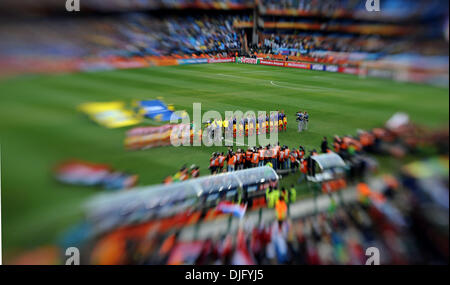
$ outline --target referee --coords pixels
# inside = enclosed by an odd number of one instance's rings
[[[297,112],[296,116],[297,116],[296,120],[298,123],[298,131],[299,133],[302,132],[303,128],[304,120],[304,116],[302,112],[300,111],[298,112]]]

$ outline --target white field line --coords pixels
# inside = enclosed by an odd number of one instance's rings
[[[202,71],[195,70],[190,70],[188,74],[192,75],[205,78],[214,79],[233,80],[233,78],[238,79],[255,84],[262,85],[267,85],[268,82],[273,86],[288,89],[300,91],[325,92],[330,92],[330,90],[332,94],[341,94],[349,98],[353,96],[349,94],[355,94],[359,95],[363,94],[370,95],[374,95],[374,93],[358,91],[350,90],[344,90],[340,88],[321,87],[314,85],[298,83],[299,82],[291,83],[286,83],[292,86],[285,86],[278,83],[286,84],[283,82],[271,81],[267,79],[247,77],[245,76],[239,76],[230,74],[218,73],[214,74]],[[144,75],[138,74],[126,74],[130,77],[134,77],[134,81],[135,80],[146,82],[152,82],[151,76]],[[181,72],[178,70],[165,70],[166,72],[171,73],[179,74]]]
[[[298,87],[280,85],[275,83],[277,81],[270,81],[270,84],[277,87],[284,88],[301,91],[327,92],[330,91],[337,93],[341,92],[344,93],[349,93],[346,91],[342,90],[338,88],[334,88],[322,87],[312,85],[297,83],[289,83],[287,84],[293,85],[297,85]],[[218,73],[217,75],[221,76],[234,78],[243,79],[254,81],[262,81],[266,82],[270,80],[263,79],[249,78],[250,77],[232,75],[228,74]]]
[[[304,91],[308,90],[311,91],[319,92],[336,91],[336,89],[332,88],[318,87],[310,85],[300,84],[295,84],[298,85],[307,86],[305,87],[297,87],[283,86],[275,84],[273,80],[269,82],[274,86],[282,88],[286,88],[295,90]],[[260,79],[250,78],[243,76],[239,76],[227,74],[218,73],[217,75],[227,77],[242,79],[253,81],[263,81],[264,85],[268,80],[264,79]]]
[[[239,79],[241,83],[250,83],[260,85],[267,85],[269,82],[271,86],[298,91],[308,91],[316,93],[329,93],[327,95],[348,98],[354,98],[354,95],[360,96],[365,94],[367,98],[367,102],[371,102],[371,99],[378,96],[378,93],[364,91],[348,90],[337,87],[337,88],[324,87],[296,82],[291,82],[287,83],[260,78],[256,78],[220,73],[215,74],[196,70],[190,70],[188,74],[198,77],[213,79],[219,79],[227,81],[233,81],[235,84],[238,81],[234,79]],[[137,81],[149,83],[153,82],[157,82],[164,77],[158,75],[158,78],[152,78],[152,76],[141,74],[126,74],[125,76]],[[168,73],[180,74],[180,70],[164,70]],[[122,86],[113,83],[114,87],[109,86],[107,87],[116,89],[115,87],[122,89]],[[114,74],[113,76],[120,77],[120,71],[118,74]],[[154,92],[163,93],[162,92],[155,90],[151,90]],[[285,84],[292,85],[287,87]],[[142,86],[138,88],[142,90]],[[168,78],[169,82],[172,79]],[[311,81],[317,81],[316,79]],[[281,82],[284,85],[280,85]]]
[[[240,72],[238,73],[245,74],[251,74],[262,73],[266,73],[270,71],[247,71],[245,72]]]
[[[262,79],[243,76],[231,75],[233,74],[216,73],[215,75],[210,73],[196,70],[190,70],[188,74],[206,78],[217,79],[221,77],[225,80],[231,80],[231,78],[234,78],[247,81],[250,81],[254,83],[259,83],[262,85],[266,85],[271,80],[266,79]],[[303,91],[308,90],[318,92],[334,91],[335,92],[345,92],[339,89],[333,88],[318,87],[313,85],[303,84],[296,83],[296,85],[301,85],[301,88],[289,87],[290,89]],[[169,72],[179,73],[179,71],[171,71]],[[285,86],[276,86],[279,87],[285,88]]]
[[[219,73],[216,75],[229,77],[236,78],[240,78],[241,79],[246,77],[244,77],[238,76],[226,74]]]
[[[270,81],[270,84],[276,87],[289,89],[301,91],[305,91],[307,90],[317,92],[329,92],[327,91],[337,92],[341,91],[342,93],[342,90],[337,89],[333,88],[319,87],[308,85],[301,84],[297,83],[291,85],[298,85],[299,87],[287,86],[280,85],[275,83],[275,81]],[[301,87],[299,86],[308,86],[306,87]]]

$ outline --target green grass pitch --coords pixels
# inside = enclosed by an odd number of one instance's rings
[[[201,147],[165,147],[141,151],[128,152],[124,150],[123,143],[126,129],[108,129],[98,126],[76,110],[78,104],[93,101],[105,101],[162,98],[167,103],[172,103],[177,110],[185,110],[192,115],[192,103],[197,102],[202,103],[202,111],[215,110],[220,112],[240,110],[285,110],[288,116],[288,132],[279,134],[280,143],[295,147],[302,143],[307,149],[318,148],[323,136],[354,134],[358,128],[364,129],[380,126],[397,111],[407,112],[418,123],[433,127],[448,124],[448,88],[393,82],[381,79],[363,79],[350,75],[262,66],[230,64],[209,64],[81,73],[58,75],[40,75],[26,76],[0,81],[0,107],[3,246],[5,253],[18,248],[27,248],[56,241],[61,232],[80,218],[80,205],[89,197],[102,190],[98,189],[60,185],[51,177],[51,168],[57,163],[70,157],[109,164],[118,169],[140,174],[140,186],[160,183],[167,175],[174,174],[182,165],[195,163],[200,166],[202,175],[207,174],[208,160],[211,152],[224,149]],[[301,134],[296,133],[295,112],[300,109],[309,111],[311,117],[309,130]],[[148,120],[144,124],[155,124]]]

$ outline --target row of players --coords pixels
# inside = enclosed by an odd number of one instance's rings
[[[257,119],[255,115],[249,115],[246,117],[240,119],[233,117],[225,118],[225,120],[214,120],[206,122],[206,130],[210,138],[213,137],[216,132],[216,134],[220,133],[224,134],[233,132],[233,137],[251,136],[279,131],[287,131],[287,117],[283,111],[279,111],[275,112],[272,112],[264,117],[264,115],[259,115]],[[216,137],[221,138],[221,135]]]

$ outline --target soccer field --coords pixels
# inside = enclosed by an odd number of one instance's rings
[[[51,175],[52,167],[63,160],[74,158],[110,164],[117,169],[140,175],[140,185],[159,184],[166,176],[174,174],[183,164],[190,165],[194,163],[200,166],[201,175],[207,174],[210,154],[214,151],[225,151],[226,148],[208,147],[164,147],[141,151],[125,152],[123,145],[126,129],[107,129],[93,123],[84,115],[76,110],[78,104],[94,101],[107,101],[162,98],[166,103],[173,104],[177,110],[185,110],[192,115],[192,103],[202,103],[202,111],[216,110],[224,115],[225,111],[267,111],[284,110],[288,118],[288,132],[279,134],[279,143],[297,148],[300,143],[308,150],[314,148],[318,149],[323,136],[354,134],[358,128],[365,129],[380,126],[397,111],[407,112],[415,122],[432,127],[447,125],[449,100],[448,89],[422,85],[399,83],[381,79],[363,79],[350,75],[254,65],[229,64],[191,65],[56,75],[44,75],[26,76],[0,81],[1,102],[0,107],[3,246],[5,251],[55,242],[62,231],[80,218],[80,207],[83,201],[102,190],[92,188],[68,186],[56,183]],[[307,110],[310,114],[309,130],[299,135],[296,130],[295,113],[299,110]],[[158,124],[147,120],[142,125]]]

